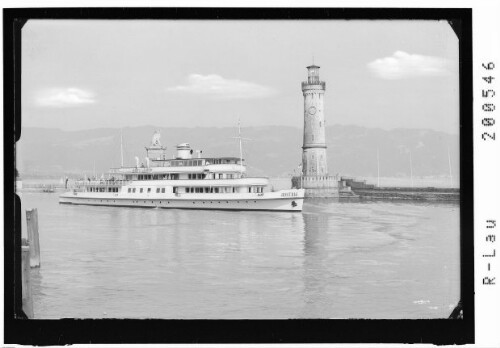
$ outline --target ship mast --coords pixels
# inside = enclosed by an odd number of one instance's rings
[[[243,163],[242,144],[242,140],[252,140],[250,139],[241,137],[241,125],[240,118],[238,118],[238,137],[231,137],[234,139],[238,139],[239,141],[240,162],[240,174],[244,173],[243,172]]]
[[[241,176],[243,172],[243,166],[242,149],[242,142],[241,131],[240,118],[238,118],[238,136],[239,142],[240,160],[240,172]]]

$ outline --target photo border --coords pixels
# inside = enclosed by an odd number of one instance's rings
[[[474,316],[474,252],[473,197],[472,25],[472,8],[228,8],[11,8],[3,10],[4,72],[4,342],[11,344],[35,344],[39,345],[81,343],[335,343],[415,343],[458,344],[473,343],[475,339]],[[250,320],[175,320],[95,319],[27,320],[22,311],[20,280],[21,272],[21,206],[19,197],[15,193],[15,143],[21,135],[21,28],[30,19],[105,19],[114,20],[139,19],[166,20],[170,19],[217,20],[375,20],[447,20],[459,38],[460,152],[460,285],[463,320],[437,319],[406,320],[328,319]]]

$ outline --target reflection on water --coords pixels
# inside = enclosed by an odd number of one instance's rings
[[[459,206],[455,204],[340,201],[320,199],[307,201],[303,213],[201,211],[59,205],[54,194],[26,193],[23,197],[23,209],[38,207],[39,215],[42,268],[33,271],[34,309],[36,318],[86,317],[173,318],[435,318],[448,316],[459,295]]]
[[[304,290],[303,297],[304,305],[301,313],[301,317],[309,318],[312,317],[324,317],[324,305],[328,302],[326,290],[327,282],[323,279],[332,279],[332,274],[335,270],[328,267],[328,254],[327,245],[323,244],[327,240],[328,226],[328,215],[320,212],[308,212],[303,214],[304,224],[304,246],[303,250],[304,260]]]

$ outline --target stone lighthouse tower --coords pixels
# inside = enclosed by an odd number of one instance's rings
[[[305,189],[305,197],[339,197],[339,178],[328,174],[325,131],[324,96],[326,82],[320,81],[319,74],[319,66],[313,65],[307,67],[308,73],[307,81],[302,82],[302,90],[304,101],[304,126],[302,154],[302,171],[300,176],[296,176],[292,178],[292,186],[296,188],[301,188]]]
[[[304,100],[304,133],[303,144],[302,167],[302,172],[303,176],[328,176],[326,153],[325,127],[324,108],[324,104],[325,82],[319,80],[319,66],[312,65],[307,67],[308,73],[308,81],[302,82],[302,89]]]

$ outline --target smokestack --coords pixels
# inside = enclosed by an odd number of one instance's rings
[[[136,155],[135,158],[136,164],[136,168],[140,167],[139,166],[139,159]]]
[[[150,159],[147,157],[145,157],[147,169],[148,168],[150,167]]]
[[[190,146],[189,143],[184,143],[177,145],[177,154],[176,159],[191,159],[193,151]]]

